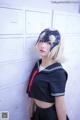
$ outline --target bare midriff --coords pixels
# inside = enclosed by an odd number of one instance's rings
[[[37,99],[33,99],[34,103],[41,108],[48,108],[54,105],[54,103],[51,103],[43,101]]]

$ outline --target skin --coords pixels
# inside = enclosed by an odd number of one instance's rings
[[[38,46],[38,51],[39,55],[42,59],[42,63],[40,64],[44,67],[47,67],[47,58],[50,51],[51,45],[51,43],[49,42],[39,42],[37,46]],[[51,64],[55,62],[54,60],[51,60]],[[48,63],[48,65],[49,65],[49,64]]]
[[[50,51],[51,45],[49,42],[39,42],[38,45],[38,52],[42,59],[42,61],[43,63],[45,59],[46,60],[47,57]],[[41,52],[41,50],[42,50],[42,51]],[[45,61],[45,62],[46,62],[47,61]],[[45,64],[46,63],[44,63],[44,64]]]
[[[66,120],[66,110],[64,96],[57,96],[59,97],[55,97],[55,103],[57,113],[58,119],[59,120]],[[46,64],[47,66],[47,62],[46,59],[50,51],[51,45],[50,43],[46,42],[39,42],[37,46],[38,46],[38,52],[41,58],[42,58],[42,62],[41,65],[46,67],[47,67]],[[42,101],[35,99],[32,100],[39,106],[43,108],[44,107],[45,108],[47,108],[53,105],[51,104],[55,104],[54,103],[50,103]],[[55,63],[55,61],[53,60],[51,60],[51,64]]]

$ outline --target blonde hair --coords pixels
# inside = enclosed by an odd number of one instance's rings
[[[48,63],[51,59],[57,62],[61,63],[65,62],[64,52],[63,49],[64,51],[63,45],[63,41],[61,40],[59,44],[54,47],[49,53],[48,58],[47,57]]]

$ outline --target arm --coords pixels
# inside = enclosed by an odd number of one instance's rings
[[[29,108],[29,115],[31,119],[32,116],[34,107],[34,103],[32,99],[31,98],[31,102]]]
[[[55,97],[55,102],[56,110],[58,118],[58,120],[66,120],[66,108],[65,103],[64,96],[57,96],[59,97]]]
[[[35,115],[36,107],[34,102],[32,98],[31,101],[31,103],[29,107],[29,112],[30,120],[32,120],[33,119]]]
[[[53,75],[51,78],[52,80],[50,82],[51,94],[54,98],[55,96],[55,105],[57,114],[58,120],[66,120],[67,118],[66,119],[67,116],[65,102],[64,97],[65,93],[65,89],[67,80],[67,76],[68,76],[64,69],[60,69],[62,70],[56,70],[54,75],[54,72]]]

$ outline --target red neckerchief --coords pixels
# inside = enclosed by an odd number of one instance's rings
[[[37,75],[39,71],[38,67],[34,72],[31,78],[29,85],[28,92],[28,96],[30,92],[30,89],[31,91],[33,81],[36,75]]]

